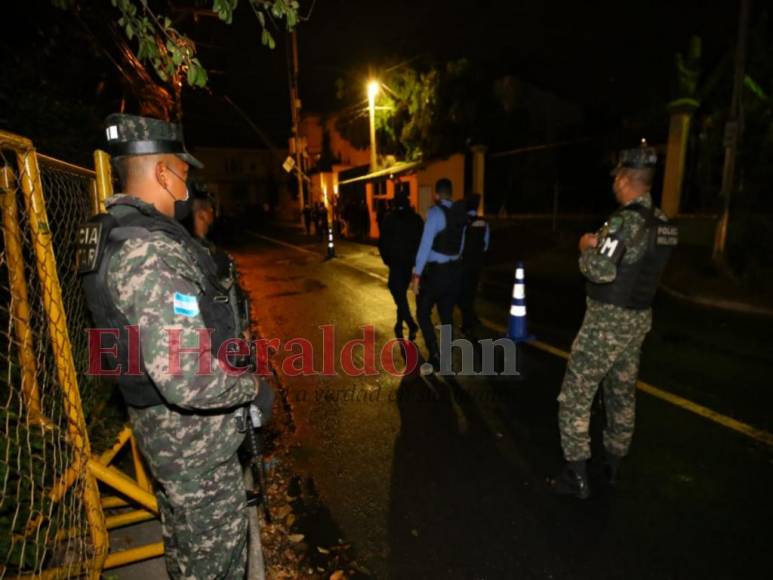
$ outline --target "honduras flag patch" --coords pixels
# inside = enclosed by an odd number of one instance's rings
[[[177,314],[188,317],[196,317],[200,312],[198,302],[196,296],[184,294],[179,292],[175,292],[173,302],[174,313]]]

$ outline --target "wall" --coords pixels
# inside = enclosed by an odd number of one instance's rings
[[[418,190],[421,192],[428,188],[430,192],[434,193],[435,182],[442,178],[448,178],[452,181],[453,189],[453,199],[459,199],[463,198],[465,193],[464,189],[465,177],[464,173],[465,167],[465,158],[464,154],[459,153],[452,155],[446,159],[429,162],[425,167],[416,173]],[[426,211],[420,199],[418,208],[423,217],[426,218]]]
[[[395,180],[384,180],[384,185],[380,186],[384,194],[380,195],[375,194],[373,182],[366,182],[366,196],[370,217],[370,230],[369,237],[377,239],[379,235],[377,206],[380,200],[388,200],[394,198],[395,182],[404,182],[409,184],[409,199],[411,204],[425,220],[429,209],[434,203],[434,193],[435,183],[442,178],[452,179],[453,199],[460,199],[464,197],[465,167],[465,154],[454,154],[448,158],[429,162],[419,170],[413,173],[399,175]]]
[[[198,147],[192,152],[204,164],[204,168],[195,171],[192,178],[204,182],[225,215],[238,215],[251,207],[262,206],[267,202],[272,209],[278,208],[288,196],[288,176],[280,166],[288,152],[254,149],[216,148]]]

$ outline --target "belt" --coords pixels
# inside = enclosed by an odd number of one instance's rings
[[[457,259],[450,260],[446,262],[427,262],[425,269],[428,268],[435,268],[454,265],[460,263],[460,258],[455,258]]]

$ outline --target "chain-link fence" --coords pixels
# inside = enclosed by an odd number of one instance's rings
[[[46,199],[46,208],[50,226],[52,243],[57,262],[57,272],[61,287],[73,357],[78,375],[78,384],[82,405],[92,442],[97,449],[103,447],[98,442],[113,441],[116,432],[114,428],[105,433],[95,427],[105,415],[105,404],[112,392],[112,387],[99,378],[85,373],[88,366],[88,336],[86,330],[92,325],[75,266],[76,258],[75,243],[79,226],[95,213],[96,196],[94,171],[71,165],[39,154],[41,180]]]
[[[86,366],[88,315],[75,272],[76,227],[93,213],[95,196],[93,172],[37,155],[26,140],[0,134],[0,198],[2,206],[2,236],[0,246],[0,578],[40,573],[44,570],[59,569],[55,576],[66,577],[81,574],[83,563],[105,554],[104,537],[94,531],[104,527],[95,480],[86,473],[91,449],[79,395],[83,393],[84,407],[89,412],[99,407],[100,385],[83,375],[79,386],[75,371]]]

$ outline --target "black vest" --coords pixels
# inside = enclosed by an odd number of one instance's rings
[[[438,207],[443,211],[446,223],[445,228],[436,235],[432,245],[432,250],[439,253],[450,256],[457,256],[460,252],[461,246],[467,221],[466,208],[464,203],[460,201],[455,201],[449,209],[444,204],[438,204]]]
[[[596,301],[635,310],[643,310],[651,307],[661,275],[669,259],[674,246],[678,244],[678,227],[668,224],[666,219],[656,216],[653,208],[647,208],[637,203],[621,209],[617,214],[627,211],[636,211],[646,220],[643,228],[638,235],[646,238],[647,248],[643,257],[634,263],[626,264],[622,259],[618,262],[616,278],[612,282],[600,284],[586,281],[586,296]]]
[[[121,369],[121,373],[115,378],[126,404],[140,408],[163,404],[164,400],[146,370],[140,348],[137,354],[140,363],[139,374],[127,375],[130,343],[127,328],[129,322],[113,303],[107,284],[107,274],[110,259],[126,240],[150,236],[150,232],[161,232],[182,245],[195,258],[197,266],[203,274],[203,291],[198,298],[200,312],[206,328],[213,329],[211,336],[211,352],[216,356],[223,342],[239,336],[239,326],[234,317],[227,290],[223,288],[218,278],[217,266],[207,250],[192,238],[182,224],[130,198],[125,198],[111,206],[107,213],[97,215],[79,229],[78,267],[87,302],[95,325],[99,328],[118,329],[117,345],[113,336],[103,336],[101,348],[117,347],[118,357],[104,355],[101,368],[108,370]]]

